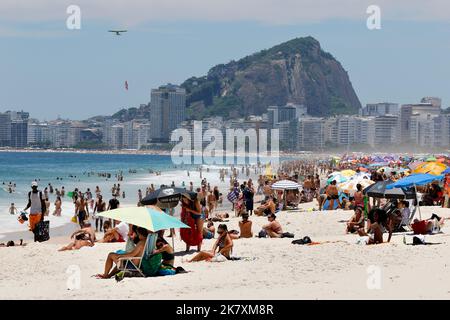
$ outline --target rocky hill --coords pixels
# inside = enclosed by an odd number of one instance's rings
[[[282,105],[288,102],[307,105],[308,113],[315,116],[322,116],[347,113],[357,113],[361,105],[350,81],[347,73],[339,62],[330,54],[322,50],[318,41],[311,37],[297,38],[230,63],[217,65],[211,69],[206,76],[189,78],[181,86],[187,90],[188,113],[192,119],[200,119],[207,116],[223,116],[227,118],[246,116],[253,114],[259,115],[265,112],[270,105]]]

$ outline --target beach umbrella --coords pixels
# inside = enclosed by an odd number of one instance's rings
[[[412,170],[413,170],[419,166],[420,165],[424,163],[425,162],[419,161],[414,161],[410,163],[409,162],[408,167]]]
[[[432,156],[428,157],[425,161],[430,162],[434,162],[438,159],[435,158],[437,157]]]
[[[419,165],[413,170],[413,173],[423,174],[425,173],[435,175],[439,175],[448,168],[447,167],[447,166],[442,163],[433,161],[435,162],[426,162]]]
[[[346,177],[340,174],[336,174],[338,175],[330,175],[327,181],[327,184],[330,184],[334,179],[338,185],[339,184],[347,181],[351,178],[347,177]]]
[[[157,207],[153,206],[147,207],[125,207],[97,213],[97,215],[106,218],[117,220],[144,228],[152,232],[156,232],[162,230],[174,228],[190,228],[188,226],[177,219],[167,214]]]
[[[356,186],[361,183],[362,189],[364,189],[371,185],[375,183],[374,181],[367,179],[353,179],[346,182],[339,184],[338,187],[339,189],[344,191],[347,190],[351,193],[357,191],[357,187]]]
[[[413,187],[415,191],[416,195],[416,200],[418,204],[419,202],[417,198],[417,189],[416,187],[421,185],[425,185],[437,180],[442,180],[444,177],[444,175],[436,176],[437,175],[425,174],[412,174],[402,179],[401,179],[396,182],[391,184],[386,187],[387,189],[400,188],[404,188]],[[421,219],[421,215],[420,206],[418,206],[420,219]]]
[[[442,180],[445,177],[442,175],[438,176],[429,174],[412,174],[395,182],[391,184],[386,187],[387,189],[400,188],[406,188],[415,186],[419,186],[428,184],[434,181]]]
[[[441,173],[443,174],[450,174],[450,168],[448,168]]]
[[[163,187],[152,192],[140,201],[144,205],[156,205],[161,208],[172,208],[177,206],[182,196],[186,196],[192,200],[196,198],[196,193],[189,191],[184,188],[174,187]]]
[[[297,183],[293,181],[287,180],[282,180],[278,181],[273,184],[272,184],[271,188],[277,190],[292,190],[299,189],[300,185]]]
[[[348,170],[344,170],[340,172],[340,174],[346,177],[351,177],[355,175],[357,173],[353,170],[352,170],[346,169]]]
[[[385,181],[381,181],[371,185],[364,189],[363,193],[370,197],[378,198],[395,199],[415,199],[416,197],[415,189],[410,187],[405,189],[399,188],[387,189],[386,187],[394,182],[391,180],[387,180]]]

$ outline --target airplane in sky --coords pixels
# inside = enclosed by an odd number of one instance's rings
[[[108,30],[108,32],[114,33],[118,36],[120,36],[122,32],[123,33],[128,31],[126,30]]]

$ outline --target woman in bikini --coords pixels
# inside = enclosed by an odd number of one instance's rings
[[[199,252],[196,256],[186,262],[197,262],[206,260],[207,261],[211,260],[215,256],[217,251],[218,254],[222,255],[228,259],[232,258],[230,256],[233,245],[233,242],[228,232],[227,226],[224,224],[218,225],[217,233],[219,236],[214,245],[211,251],[203,251]]]

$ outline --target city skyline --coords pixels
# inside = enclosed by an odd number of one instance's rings
[[[424,6],[418,2],[402,1],[394,5],[379,0],[383,28],[369,31],[366,26],[368,1],[361,1],[348,12],[330,2],[326,5],[315,6],[307,1],[285,1],[274,10],[276,21],[270,19],[269,6],[262,12],[250,1],[243,5],[239,17],[217,17],[219,12],[229,13],[231,4],[220,5],[209,19],[202,18],[195,10],[182,13],[182,2],[172,1],[165,8],[173,8],[174,16],[170,17],[155,1],[155,11],[138,13],[136,3],[132,1],[124,13],[125,21],[121,21],[117,10],[112,10],[105,19],[98,19],[102,2],[93,8],[84,1],[79,2],[83,16],[81,30],[68,30],[65,24],[67,15],[65,10],[69,2],[36,1],[36,8],[18,14],[15,2],[7,1],[1,3],[0,48],[2,55],[0,81],[0,110],[28,110],[33,118],[50,120],[58,116],[78,120],[98,115],[110,115],[123,108],[135,107],[150,101],[150,90],[168,82],[178,84],[190,77],[203,75],[214,65],[228,62],[296,37],[311,35],[318,39],[323,47],[340,61],[348,74],[362,105],[386,101],[402,104],[410,103],[428,95],[441,97],[443,108],[449,106],[450,96],[446,89],[450,67],[448,60],[450,31],[446,10],[437,10],[438,6]],[[126,26],[130,31],[119,38],[106,32],[112,26]],[[206,2],[196,0],[191,7],[200,10],[211,9]],[[434,0],[445,9],[446,3]],[[399,8],[404,9],[404,15],[400,17]],[[129,91],[124,88],[125,80],[129,85]],[[156,20],[155,12],[163,13]]]

